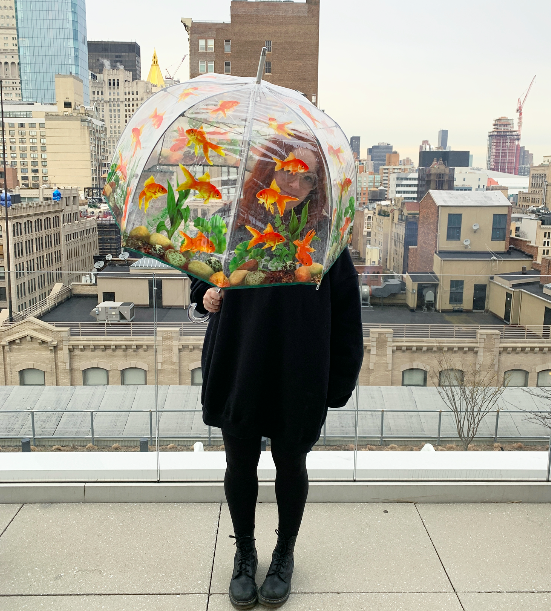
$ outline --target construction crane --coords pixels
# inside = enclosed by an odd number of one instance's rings
[[[187,56],[187,54],[183,56],[183,57],[171,76],[171,75],[168,69],[166,69],[166,72],[167,78],[173,80],[177,72],[180,68],[185,60]]]
[[[518,101],[517,108],[516,112],[518,113],[518,131],[520,136],[522,131],[523,113],[523,108],[536,76],[535,74],[525,94],[523,99],[519,98]]]

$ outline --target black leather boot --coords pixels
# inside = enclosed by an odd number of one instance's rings
[[[249,609],[255,606],[257,602],[257,587],[255,581],[255,576],[258,564],[257,552],[254,543],[255,539],[252,535],[242,536],[238,536],[228,535],[232,538],[237,539],[235,543],[237,547],[234,559],[234,568],[229,588],[229,596],[232,603],[237,609]]]
[[[272,560],[264,582],[258,591],[258,599],[261,604],[267,607],[275,608],[280,606],[285,603],[290,594],[291,588],[291,580],[294,567],[294,547],[297,536],[285,537],[276,530],[278,537],[277,543],[272,556]]]

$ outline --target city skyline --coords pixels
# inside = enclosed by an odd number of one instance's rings
[[[548,101],[551,97],[551,70],[545,47],[545,29],[551,15],[551,6],[543,0],[534,1],[521,7],[509,0],[496,4],[465,0],[460,9],[429,0],[412,5],[406,3],[390,12],[385,5],[359,5],[351,1],[321,0],[319,98],[321,107],[341,125],[347,136],[361,136],[363,156],[367,147],[382,141],[391,142],[402,157],[415,158],[422,140],[427,139],[436,145],[439,129],[449,129],[449,145],[456,150],[469,150],[474,154],[474,166],[485,167],[488,135],[496,118],[504,116],[516,119],[516,101],[529,85],[533,75],[537,77],[525,107],[522,144],[534,153],[534,163],[540,163],[543,156],[551,153],[551,123],[548,116]],[[135,40],[141,45],[144,70],[148,67],[155,46],[163,73],[176,67],[188,49],[188,40],[179,18],[188,16],[198,20],[229,20],[230,0],[214,0],[200,6],[190,0],[165,0],[162,13],[148,13],[148,19],[142,19],[147,5],[143,0],[121,0],[114,5],[106,0],[96,0],[87,10],[89,39]],[[504,43],[501,32],[513,23],[516,27],[515,38],[530,41],[530,52],[521,45]],[[189,69],[187,58],[176,77],[186,80]],[[391,28],[375,27],[383,22]],[[360,70],[366,71],[362,78],[357,78]]]

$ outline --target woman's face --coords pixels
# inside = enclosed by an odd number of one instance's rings
[[[303,202],[311,191],[317,186],[317,174],[318,164],[316,156],[311,150],[303,148],[297,148],[292,151],[296,158],[300,159],[306,163],[309,167],[308,172],[292,174],[290,171],[281,170],[274,172],[274,177],[278,186],[283,194],[295,197],[299,201],[287,202],[286,208],[291,209]]]

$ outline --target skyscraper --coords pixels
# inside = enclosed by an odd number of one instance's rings
[[[350,145],[354,155],[355,159],[359,160],[360,158],[360,136],[352,136],[350,139]]]
[[[132,73],[132,80],[136,81],[141,79],[141,59],[140,46],[135,42],[101,41],[88,41],[88,64],[90,71],[100,75],[104,69],[113,70],[122,68]]]
[[[514,126],[514,120],[503,117],[494,120],[493,131],[488,134],[488,148],[487,167],[489,170],[514,174],[518,174],[520,151],[520,133]]]
[[[443,150],[447,150],[448,142],[448,130],[443,130],[443,129],[438,131],[438,147],[442,149]]]
[[[3,80],[3,94],[5,100],[21,100],[21,92],[19,74],[19,63],[14,0],[6,0],[6,3],[0,6],[1,17],[0,24],[0,36],[2,36],[3,44],[2,50],[0,56],[0,75]]]
[[[86,11],[85,0],[15,0],[16,17],[19,48],[19,56],[22,100],[53,104],[56,100],[55,87],[55,74],[74,75],[83,81],[83,101],[86,106],[89,102],[88,56],[86,25]]]
[[[374,172],[379,174],[379,167],[386,165],[386,155],[393,152],[393,148],[391,144],[382,142],[381,142],[368,149],[368,155],[370,155],[373,163]]]

